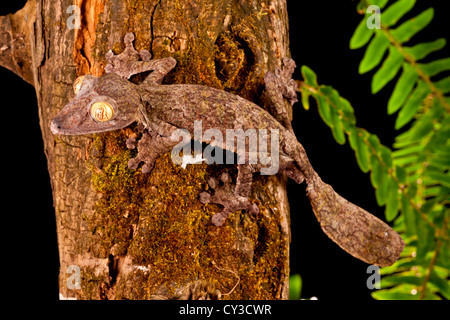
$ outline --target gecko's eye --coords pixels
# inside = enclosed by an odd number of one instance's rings
[[[112,119],[114,114],[114,110],[112,106],[112,105],[107,102],[102,101],[100,102],[96,102],[91,105],[90,110],[90,114],[91,116],[95,121],[102,122],[108,121]]]
[[[81,88],[81,84],[85,76],[81,76],[79,77],[78,77],[75,81],[73,85],[73,90],[75,94],[76,95],[77,95]]]

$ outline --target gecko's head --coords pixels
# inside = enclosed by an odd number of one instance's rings
[[[109,73],[99,77],[88,75],[78,79],[74,84],[75,98],[65,106],[51,122],[51,129],[54,134],[76,135],[96,133],[115,130],[123,128],[129,125],[138,119],[140,98],[136,85],[124,79],[113,73]]]

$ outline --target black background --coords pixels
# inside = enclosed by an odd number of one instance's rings
[[[15,283],[13,291],[23,299],[58,300],[58,280],[59,264],[54,213],[50,183],[40,130],[36,98],[34,88],[6,69],[0,67],[1,121],[3,180],[6,190],[2,192],[3,204],[3,225],[2,239],[6,280]],[[319,83],[331,85],[352,103],[357,117],[357,125],[379,136],[382,143],[390,147],[396,134],[394,129],[395,116],[386,116],[387,101],[393,88],[392,83],[375,96],[370,93],[370,83],[374,72],[363,75],[358,75],[358,67],[365,49],[349,50],[349,42],[351,35],[362,18],[356,12],[356,1],[300,1],[288,0],[290,27],[291,52],[298,66],[307,65],[317,73]],[[306,195],[305,186],[289,182],[288,189],[291,208],[292,235],[291,254],[291,273],[299,273],[303,280],[302,298],[316,297],[322,301],[334,301],[339,300],[351,302],[371,300],[370,291],[366,285],[368,265],[350,256],[333,243],[321,230],[315,218]],[[377,205],[368,174],[363,174],[358,167],[353,153],[348,144],[341,146],[334,141],[330,130],[319,117],[315,104],[306,112],[300,103],[294,106],[294,127],[296,135],[305,148],[312,164],[324,181],[332,185],[339,194],[384,220],[384,210]],[[411,40],[412,44],[444,37],[448,39],[448,13],[445,9],[445,1],[419,1],[408,17],[418,14],[428,7],[435,7],[435,18],[427,28]],[[25,1],[1,1],[0,16],[14,12],[23,7]],[[450,56],[448,45],[444,50],[430,55],[428,60]],[[298,68],[294,78],[302,79]]]

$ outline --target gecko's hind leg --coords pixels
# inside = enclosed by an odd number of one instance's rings
[[[230,175],[224,172],[219,179],[224,183],[221,187],[219,180],[215,178],[211,178],[208,180],[208,184],[214,191],[213,195],[207,192],[202,192],[200,195],[200,202],[207,204],[208,203],[219,204],[223,206],[223,210],[212,217],[212,223],[217,226],[221,226],[230,214],[238,210],[245,210],[251,214],[255,214],[259,212],[258,206],[255,204],[250,202],[248,198],[251,189],[252,179],[252,168],[248,165],[238,165],[238,174],[236,186],[233,188],[232,183],[232,179]]]

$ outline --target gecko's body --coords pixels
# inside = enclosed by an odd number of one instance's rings
[[[185,129],[195,136],[193,122],[202,120],[203,130],[214,129],[220,130],[225,136],[226,129],[266,129],[270,131],[276,129],[279,134],[279,168],[298,183],[307,182],[308,195],[315,213],[325,233],[345,250],[361,260],[378,265],[389,265],[396,261],[403,248],[403,241],[399,235],[386,224],[362,209],[342,198],[328,185],[324,183],[313,169],[302,146],[297,140],[287,120],[282,114],[276,119],[261,107],[236,95],[220,90],[198,85],[161,85],[162,79],[177,63],[173,58],[150,60],[146,52],[137,53],[132,46],[132,33],[125,37],[127,48],[119,57],[109,53],[107,57],[110,63],[106,69],[108,73],[100,77],[86,76],[82,82],[78,94],[69,104],[65,106],[51,124],[52,132],[59,134],[87,134],[120,129],[138,121],[144,128],[142,138],[137,142],[133,137],[126,142],[129,148],[138,148],[138,156],[129,162],[129,167],[135,169],[144,161],[143,172],[150,172],[157,157],[172,150],[179,141],[172,138],[173,132],[178,129]],[[230,187],[230,176],[224,175],[220,178],[226,186],[220,187],[216,178],[211,178],[208,183],[215,190],[213,195],[206,192],[200,193],[200,200],[204,203],[218,203],[224,206],[224,210],[214,215],[213,220],[214,225],[221,225],[229,214],[240,209],[253,213],[259,212],[256,204],[251,204],[248,199],[251,187],[252,173],[261,169],[262,164],[238,164],[238,175],[235,188]],[[285,59],[285,68],[274,73],[268,73],[265,78],[273,104],[282,104],[285,97],[292,102],[296,102],[292,80],[289,79],[295,66],[292,60]],[[147,70],[154,70],[141,85],[136,85],[127,80],[131,75]],[[273,92],[273,88],[277,89],[281,92]],[[225,142],[221,147],[225,149]]]
[[[161,85],[149,89],[143,96],[147,103],[147,112],[155,114],[162,120],[178,127],[193,131],[194,121],[201,119],[207,127],[204,129],[216,128],[224,133],[226,129],[234,129],[241,128],[245,130],[254,128],[258,129],[261,127],[281,130],[285,128],[266,111],[255,104],[238,96],[225,91],[199,85]]]

